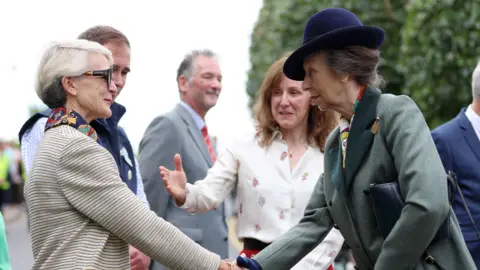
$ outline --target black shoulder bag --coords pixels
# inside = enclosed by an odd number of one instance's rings
[[[369,194],[372,201],[373,209],[378,226],[384,238],[387,238],[400,216],[405,203],[399,187],[398,181],[393,182],[378,184],[371,184],[368,191],[365,193]],[[475,222],[465,201],[464,197],[457,180],[455,173],[448,171],[447,176],[449,201],[450,205],[453,203],[457,190],[460,195],[463,204],[480,240],[480,234],[476,226]],[[452,210],[440,227],[435,236],[432,242],[442,239],[450,237],[450,221],[449,221]],[[425,261],[436,264],[432,256],[427,253],[424,257]]]

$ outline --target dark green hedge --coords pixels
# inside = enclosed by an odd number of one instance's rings
[[[399,51],[401,56],[400,60],[406,80],[405,79],[404,93],[410,95],[419,105],[431,127],[441,124],[458,114],[461,107],[471,103],[471,75],[476,65],[480,55],[480,1],[474,0],[453,1],[449,0],[438,0],[436,1],[414,1],[407,7],[408,15],[406,22],[402,30],[403,43]]]

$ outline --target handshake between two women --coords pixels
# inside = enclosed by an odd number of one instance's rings
[[[177,206],[184,208],[188,211],[188,205],[185,205],[187,200],[187,178],[185,173],[183,169],[181,156],[177,153],[174,157],[175,170],[172,171],[160,165],[160,174],[162,178],[164,185],[166,189],[173,198]],[[260,270],[261,268],[259,264],[255,260],[247,258],[244,253],[237,257],[236,261],[230,262],[227,260],[222,261],[219,267],[220,270],[246,269],[253,270]]]

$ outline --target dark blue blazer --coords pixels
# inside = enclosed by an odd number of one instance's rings
[[[437,128],[433,130],[432,135],[445,169],[456,173],[460,187],[465,199],[467,205],[478,228],[480,224],[480,141],[465,113],[466,109],[464,107],[457,117]],[[458,191],[453,206],[460,225],[466,242],[472,256],[478,268],[480,269],[480,240],[477,235],[474,227],[465,209]]]
[[[112,116],[107,119],[98,119],[91,122],[90,125],[94,128],[97,133],[102,145],[111,153],[117,165],[121,179],[125,182],[133,193],[137,195],[137,169],[133,149],[129,140],[122,128],[118,126],[118,123],[126,111],[125,107],[117,103],[111,104]],[[49,109],[35,114],[26,121],[19,132],[19,142],[22,141],[23,134],[33,126],[39,118],[48,117],[51,111],[52,110]]]

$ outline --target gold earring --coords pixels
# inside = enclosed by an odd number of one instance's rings
[[[318,106],[317,104],[317,108],[321,111],[324,112],[327,110],[322,109],[319,104]]]

